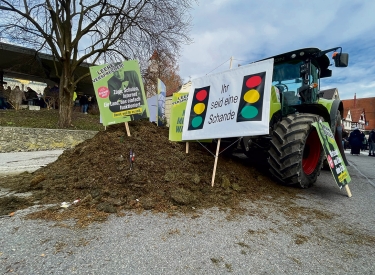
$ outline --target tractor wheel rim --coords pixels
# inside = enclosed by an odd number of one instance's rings
[[[315,130],[311,131],[306,141],[306,142],[303,154],[302,163],[303,172],[307,175],[309,175],[313,173],[319,161],[319,159],[321,155],[321,144],[316,130],[314,129]]]

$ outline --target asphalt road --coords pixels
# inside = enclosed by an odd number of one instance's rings
[[[104,224],[94,224],[84,229],[70,228],[74,220],[61,223],[24,219],[23,216],[30,210],[18,211],[14,217],[0,219],[0,274],[256,274],[375,274],[375,157],[367,157],[367,152],[357,156],[351,156],[347,150],[346,155],[350,164],[348,168],[352,180],[349,185],[353,196],[349,199],[344,189],[340,190],[335,183],[330,171],[322,171],[316,183],[312,188],[301,190],[296,201],[290,202],[292,209],[284,202],[268,200],[261,204],[249,201],[242,203],[246,214],[235,217],[228,216],[229,212],[221,209],[209,209],[190,215],[171,216],[146,212],[141,214],[127,213],[123,217],[113,216]],[[18,158],[17,162],[21,165],[22,161]],[[300,209],[294,213],[295,206]],[[7,165],[14,162],[8,160]],[[0,160],[5,155],[0,154]]]
[[[350,155],[349,150],[346,150],[346,156],[350,164],[354,171],[355,171],[366,180],[371,185],[375,188],[375,157],[368,156],[368,151],[363,151],[362,150],[361,155],[357,156]]]
[[[32,172],[56,160],[58,156],[62,154],[63,150],[53,150],[49,151],[42,151],[22,152],[0,153],[0,174],[14,174],[26,171]]]

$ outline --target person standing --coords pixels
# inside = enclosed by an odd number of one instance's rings
[[[59,104],[59,87],[55,82],[55,84],[50,90],[50,99],[52,102],[53,109],[57,109]]]
[[[374,158],[375,154],[375,129],[373,129],[369,134],[368,143],[369,141],[369,156],[373,156]]]
[[[80,101],[81,95],[77,95],[77,96],[74,102],[74,111],[78,111],[77,110],[79,111],[81,109],[80,105]]]
[[[351,152],[349,152],[353,155],[360,155],[360,152],[364,136],[362,134],[358,128],[359,127],[356,127],[353,132],[350,133],[349,139],[349,143],[351,147]]]
[[[88,110],[91,110],[92,112],[92,96],[88,96]]]
[[[19,110],[21,105],[22,105],[22,101],[26,101],[26,98],[24,92],[20,90],[19,86],[17,86],[11,91],[10,100],[10,101],[13,105],[16,110]]]
[[[10,103],[11,93],[11,88],[10,86],[6,86],[8,87],[4,90],[4,94],[5,104],[6,108],[12,108],[12,104]]]
[[[36,91],[35,91],[29,87],[27,87],[27,93],[26,98],[28,101],[28,105],[36,105],[36,100],[38,100],[38,97]]]
[[[0,88],[0,109],[6,109],[5,95],[5,91],[3,86],[1,83]]]
[[[82,113],[87,114],[88,106],[88,99],[86,95],[82,95],[80,99],[80,102]]]

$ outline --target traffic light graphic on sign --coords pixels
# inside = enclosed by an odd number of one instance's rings
[[[237,122],[252,121],[262,121],[262,109],[263,105],[264,93],[265,82],[266,72],[265,72],[244,76],[241,94],[237,116]]]
[[[210,86],[199,88],[198,88],[194,90],[192,103],[190,113],[188,128],[188,130],[195,130],[202,129],[203,127],[208,105]]]

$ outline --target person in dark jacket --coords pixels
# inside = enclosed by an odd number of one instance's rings
[[[354,155],[359,155],[360,153],[361,148],[364,136],[362,134],[359,130],[358,128],[355,128],[353,132],[350,133],[349,139],[349,143],[351,147],[351,154]]]
[[[369,134],[368,143],[369,141],[369,156],[373,156],[374,158],[375,154],[375,129],[373,129]]]
[[[36,101],[38,100],[37,92],[29,87],[27,87],[27,93],[25,93],[26,98],[28,101],[29,105],[36,105]]]
[[[6,105],[5,96],[4,88],[2,84],[0,84],[0,109],[6,109]]]
[[[87,114],[88,106],[88,99],[86,95],[82,95],[80,98],[80,102],[82,113]]]

